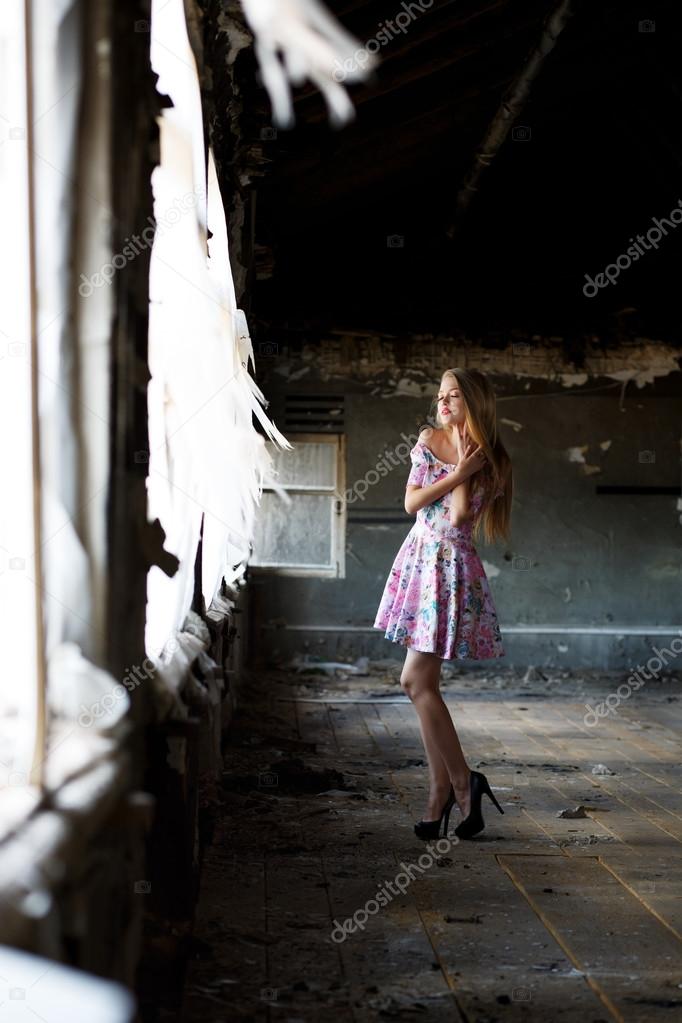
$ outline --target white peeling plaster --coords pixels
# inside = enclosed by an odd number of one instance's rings
[[[589,378],[587,373],[562,373],[560,376],[561,383],[566,387],[579,386],[587,382]]]
[[[566,450],[567,457],[570,462],[585,463],[584,453],[588,450],[588,445],[584,445],[577,447],[571,447]]]
[[[482,560],[483,567],[487,577],[492,578],[499,576],[501,571],[499,567],[495,565],[484,560]]]
[[[304,344],[300,356],[302,362],[315,368],[322,380],[347,377],[350,372],[360,382],[376,381],[379,386],[376,393],[385,398],[401,395],[432,397],[434,386],[446,366],[474,367],[490,374],[511,376],[527,380],[526,388],[532,379],[552,380],[567,388],[578,386],[594,378],[603,377],[624,383],[632,381],[640,388],[660,377],[680,370],[678,348],[653,339],[637,338],[607,350],[599,347],[599,337],[587,341],[584,361],[579,370],[563,358],[558,345],[562,338],[538,338],[524,345],[521,355],[511,340],[505,349],[494,350],[461,338],[456,340],[428,335],[410,338],[397,363],[395,337],[339,330],[319,341]]]
[[[396,384],[394,394],[412,397],[421,397],[425,386],[430,388],[430,384],[419,383],[406,377],[402,377]]]
[[[607,439],[607,440],[600,442],[599,446],[603,451],[607,451],[610,447],[612,443],[611,439]]]
[[[565,451],[566,455],[569,462],[578,463],[581,465],[583,475],[589,476],[601,473],[601,467],[597,465],[587,463],[585,459],[585,452],[587,452],[589,445],[584,445],[567,448]]]
[[[661,563],[650,566],[646,569],[646,574],[652,579],[658,581],[662,581],[679,577],[680,573],[680,565],[672,561],[667,563]]]
[[[557,643],[557,648],[558,652],[562,653],[566,653],[569,649],[568,645],[567,645],[563,643],[559,643],[558,645]]]
[[[517,421],[512,420],[505,417],[500,417],[500,423],[511,427],[516,433],[523,429],[523,425]]]
[[[307,375],[310,371],[310,366],[305,366],[289,374],[288,380],[295,381]]]

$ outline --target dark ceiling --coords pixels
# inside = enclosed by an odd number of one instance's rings
[[[435,0],[411,21],[407,31],[380,48],[381,63],[370,83],[349,86],[358,114],[352,124],[338,131],[328,127],[323,101],[312,87],[296,91],[296,127],[270,138],[265,119],[262,133],[269,164],[256,184],[255,243],[274,268],[272,276],[252,282],[251,314],[257,322],[295,329],[376,329],[399,333],[465,330],[474,336],[516,328],[547,334],[621,331],[665,338],[678,337],[682,224],[590,299],[582,293],[586,274],[595,275],[627,251],[630,239],[653,228],[653,217],[666,217],[682,197],[682,82],[680,2],[636,0],[575,0],[574,12],[546,61],[514,126],[528,130],[510,134],[480,180],[480,188],[452,240],[447,234],[459,190],[490,122],[540,36],[556,0]],[[327,4],[360,40],[369,40],[408,3],[361,1]]]

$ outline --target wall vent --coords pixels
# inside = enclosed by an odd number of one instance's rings
[[[284,432],[315,432],[344,433],[344,426],[345,400],[343,395],[328,395],[318,396],[306,394],[302,395],[290,394],[285,397],[285,415]]]

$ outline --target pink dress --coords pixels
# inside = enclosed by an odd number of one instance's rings
[[[458,528],[449,522],[451,491],[438,500],[418,510],[415,522],[398,551],[384,589],[373,627],[385,631],[386,638],[421,652],[433,653],[446,660],[457,659],[482,660],[506,656],[488,580],[472,539],[472,520]],[[455,465],[437,460],[428,447],[418,440],[411,452],[412,465],[407,484],[426,486],[442,478]],[[490,496],[489,484],[482,488],[473,476],[470,487],[471,510],[476,513]]]

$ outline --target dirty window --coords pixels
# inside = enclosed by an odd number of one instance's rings
[[[345,546],[345,509],[339,497],[342,489],[344,439],[342,435],[305,435],[305,439],[296,439],[293,451],[283,451],[268,443],[275,471],[272,486],[265,486],[260,504],[255,517],[254,549],[251,565],[263,571],[272,571],[282,574],[344,577],[343,553]]]

